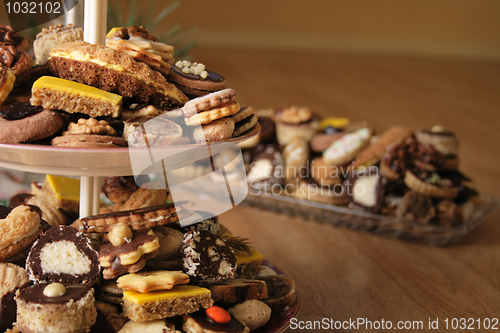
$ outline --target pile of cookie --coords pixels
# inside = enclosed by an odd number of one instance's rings
[[[108,33],[106,45],[92,44],[83,41],[83,29],[70,24],[66,26],[61,25],[44,28],[33,43],[34,60],[28,54],[29,45],[26,39],[9,26],[0,25],[0,133],[0,143],[16,144],[21,143],[50,145],[59,147],[108,148],[152,146],[157,147],[228,140],[241,135],[256,125],[257,120],[251,108],[241,108],[236,99],[236,92],[228,87],[226,79],[221,75],[207,69],[203,63],[174,59],[174,50],[172,46],[160,42],[142,26],[135,26],[114,28]]]
[[[455,133],[440,126],[414,130],[396,125],[379,134],[366,122],[351,122],[346,118],[330,118],[320,119],[309,107],[285,106],[279,108],[256,111],[262,128],[259,136],[240,144],[247,169],[247,180],[254,194],[269,193],[283,195],[395,217],[401,220],[417,222],[421,224],[434,224],[448,227],[462,224],[474,211],[478,196],[470,180],[459,171],[458,139]]]
[[[296,302],[297,296],[293,280],[263,264],[263,255],[256,251],[245,238],[235,236],[219,222],[218,217],[195,209],[193,202],[167,203],[168,191],[154,186],[147,176],[138,179],[139,187],[133,177],[106,177],[101,190],[107,195],[98,215],[78,219],[78,179],[47,175],[42,184],[33,183],[31,193],[18,194],[11,198],[8,207],[0,206],[0,332],[249,332],[265,325],[273,315],[278,315]],[[181,225],[180,220],[193,222]]]

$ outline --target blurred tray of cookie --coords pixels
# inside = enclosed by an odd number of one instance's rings
[[[500,202],[498,198],[488,195],[482,195],[474,200],[474,209],[466,220],[458,225],[449,227],[428,224],[426,225],[410,221],[403,221],[394,217],[360,211],[344,207],[337,206],[280,195],[266,194],[259,194],[254,191],[250,191],[243,204],[300,217],[311,220],[332,224],[336,226],[345,227],[355,230],[369,232],[377,235],[394,238],[406,241],[415,241],[437,246],[444,246],[453,244],[458,242],[483,222],[499,208]]]

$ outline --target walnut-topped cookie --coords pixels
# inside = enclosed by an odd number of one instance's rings
[[[115,135],[116,131],[109,125],[107,121],[103,120],[98,120],[94,118],[85,119],[80,117],[76,123],[72,122],[69,125],[67,130],[63,133],[64,135],[75,134],[86,134],[107,135]]]

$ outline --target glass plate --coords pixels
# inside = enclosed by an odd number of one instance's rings
[[[207,150],[207,144],[195,144],[175,146],[160,148],[119,148],[101,149],[69,148],[24,144],[0,144],[0,166],[15,170],[36,173],[70,176],[122,176],[134,174],[131,165],[131,155],[133,154],[134,161],[141,161],[145,163],[144,168],[148,167],[153,156],[175,156],[180,158],[167,158],[164,165],[157,163],[157,169],[150,169],[151,173],[162,172],[164,166],[168,169],[175,169],[194,162],[199,155],[203,155]],[[214,142],[209,145],[212,154],[214,155],[230,146],[249,139],[260,132],[260,126],[258,122],[254,127],[240,136],[223,142]],[[188,150],[190,154],[180,154]],[[184,156],[188,156],[188,160],[182,160]]]
[[[300,217],[305,219],[318,221],[384,236],[409,241],[416,241],[438,246],[450,245],[457,242],[484,221],[499,208],[500,204],[499,198],[483,194],[474,200],[475,210],[466,221],[459,225],[451,227],[447,227],[436,225],[424,225],[409,221],[402,221],[392,217],[359,211],[344,207],[336,206],[279,195],[267,194],[257,194],[249,189],[249,193],[243,204]]]
[[[297,301],[293,304],[279,313],[273,313],[269,321],[265,325],[258,329],[252,332],[257,333],[278,333],[283,332],[289,327],[291,319],[296,317],[299,311],[300,305],[300,301],[298,296]],[[279,275],[285,275],[281,270],[265,259],[261,265],[269,267],[275,271]]]

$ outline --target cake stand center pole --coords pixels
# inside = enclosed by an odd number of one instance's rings
[[[100,177],[80,176],[80,200],[79,217],[81,218],[89,216],[99,214],[100,198]]]
[[[94,44],[99,44],[106,45],[106,21],[108,0],[85,0],[84,17],[84,41]]]

